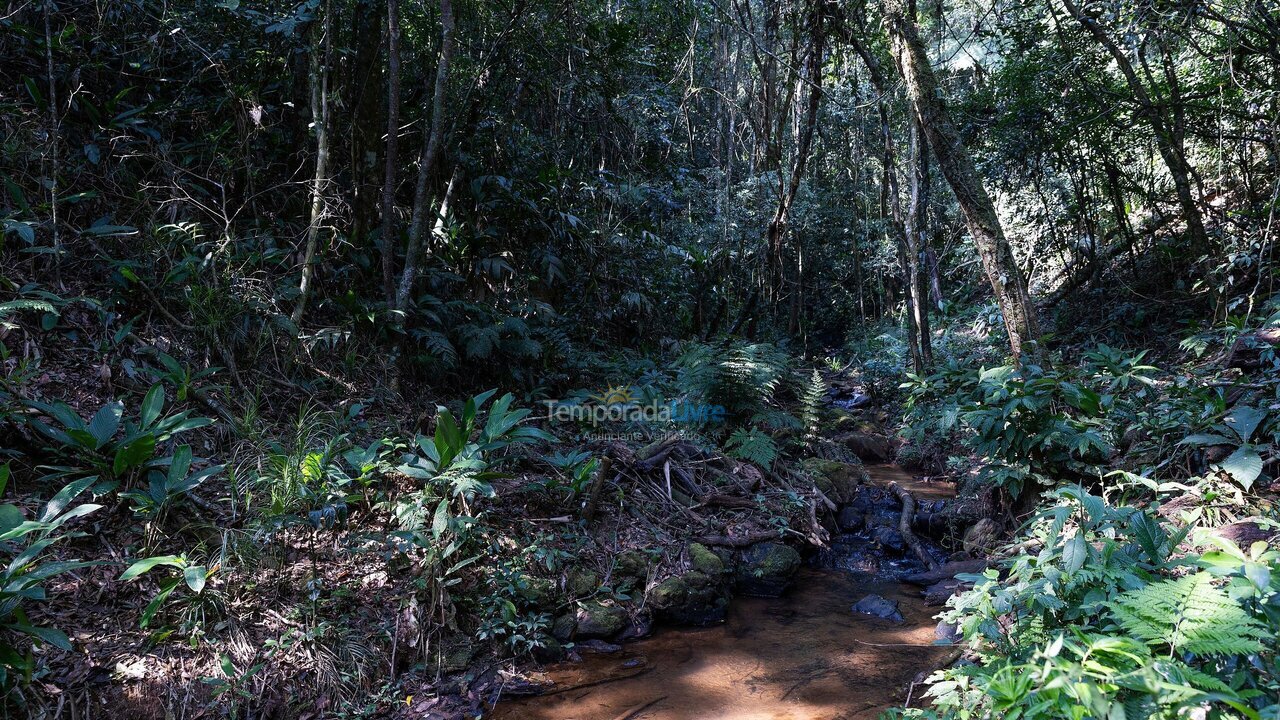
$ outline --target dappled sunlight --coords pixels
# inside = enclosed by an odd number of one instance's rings
[[[731,720],[829,720],[876,717],[880,710],[904,699],[896,694],[947,651],[933,645],[933,611],[893,582],[829,571],[805,570],[797,580],[796,589],[783,599],[737,599],[726,623],[713,628],[686,630],[671,629],[629,646],[618,655],[588,655],[582,664],[563,664],[549,669],[548,674],[558,684],[545,696],[501,704],[492,717],[513,720],[612,720],[638,708],[635,718],[670,720],[690,717]],[[870,592],[897,600],[906,621],[901,625],[855,615],[849,606]],[[631,678],[586,686],[600,678],[608,678],[620,665],[642,661],[647,670]]]

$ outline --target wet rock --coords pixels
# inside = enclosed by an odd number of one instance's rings
[[[905,547],[905,542],[901,533],[893,527],[877,527],[872,534],[872,540],[883,549],[901,552]]]
[[[646,554],[637,550],[630,550],[619,554],[615,559],[614,572],[615,577],[628,577],[644,580],[648,575],[650,562]]]
[[[698,571],[695,570],[665,579],[651,591],[650,602],[661,617],[675,624],[701,626],[724,621],[728,604],[728,595],[723,582]]]
[[[552,637],[544,638],[542,645],[532,649],[532,654],[535,660],[541,663],[549,663],[561,660],[566,657],[566,652],[561,642]]]
[[[629,616],[624,609],[616,605],[605,605],[594,602],[588,602],[579,606],[575,617],[577,625],[574,637],[579,640],[610,638],[620,633],[628,624]]]
[[[717,578],[724,574],[726,570],[723,560],[703,544],[699,543],[690,543],[688,550],[688,556],[692,569],[702,573],[712,578]]]
[[[758,597],[778,597],[784,592],[801,563],[801,558],[798,552],[789,546],[779,543],[765,542],[751,546],[742,552],[735,574],[736,588],[745,594]]]
[[[852,610],[856,613],[863,614],[900,623],[905,620],[898,609],[898,603],[875,594],[871,594],[863,598],[852,606]]]
[[[440,668],[443,673],[459,672],[467,668],[479,650],[470,640],[464,639],[447,649],[443,656]]]
[[[980,573],[987,567],[987,561],[970,559],[966,555],[963,559],[950,561],[936,570],[902,576],[901,581],[923,587],[927,587],[951,578],[958,574],[975,573]]]
[[[954,578],[950,578],[928,586],[924,592],[925,604],[931,606],[943,606],[956,593],[969,589],[972,585]]]
[[[858,530],[864,525],[864,513],[853,507],[844,507],[839,513],[837,517],[837,522],[840,530],[847,532],[853,532]]]
[[[886,463],[895,455],[892,442],[885,436],[864,432],[850,432],[835,438],[837,442],[841,443],[865,463]]]
[[[958,626],[940,620],[935,629],[935,638],[942,643],[949,643],[953,644],[960,640],[962,637]]]
[[[628,625],[616,639],[620,642],[624,642],[639,639],[649,636],[652,632],[652,619],[650,615],[647,611],[642,611],[632,618]]]
[[[963,549],[971,555],[986,555],[995,549],[999,535],[999,528],[994,521],[984,518],[967,530],[963,537]]]
[[[621,645],[616,644],[597,639],[591,639],[576,643],[574,648],[582,652],[587,652],[597,654],[610,654],[618,652],[622,649]]]

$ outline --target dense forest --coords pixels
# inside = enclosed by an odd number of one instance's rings
[[[1280,718],[1280,265],[1280,7],[1271,0],[212,0],[10,0],[0,14],[0,715],[13,718],[522,718],[533,720],[944,718]]]

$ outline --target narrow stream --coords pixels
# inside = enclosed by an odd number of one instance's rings
[[[903,703],[899,693],[919,672],[932,668],[948,649],[933,645],[936,608],[926,607],[917,590],[898,583],[887,572],[910,569],[898,561],[877,562],[857,536],[847,536],[826,555],[832,568],[803,568],[792,589],[780,599],[735,598],[725,624],[703,629],[664,629],[613,654],[585,654],[582,662],[551,665],[541,678],[555,682],[547,695],[501,702],[490,717],[509,720],[849,720],[876,717],[883,709]],[[905,622],[899,624],[853,613],[850,605],[872,593],[897,601]],[[870,468],[875,484],[911,479],[897,467]],[[950,486],[918,487],[913,481],[911,489],[920,496],[944,497]],[[879,575],[848,569],[868,566],[881,568]]]

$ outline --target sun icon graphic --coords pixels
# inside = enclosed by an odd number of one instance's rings
[[[635,402],[635,398],[633,394],[630,386],[622,385],[617,386],[609,386],[600,394],[591,396],[590,399],[602,405],[626,405]]]

